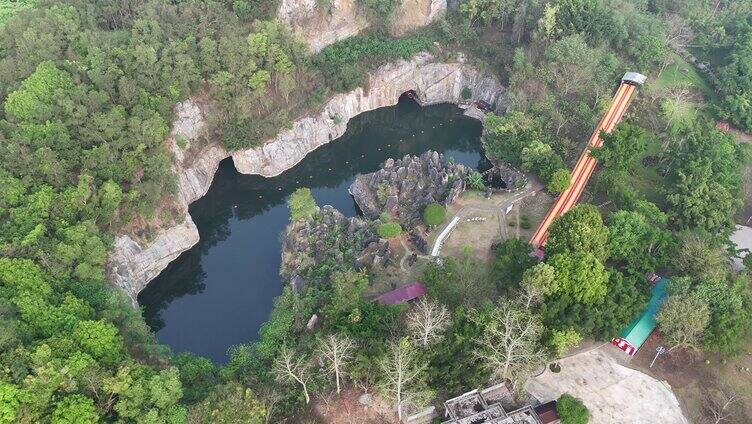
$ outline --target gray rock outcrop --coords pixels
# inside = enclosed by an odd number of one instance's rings
[[[310,152],[344,134],[349,119],[361,113],[397,103],[399,96],[406,91],[414,89],[421,104],[452,103],[463,103],[461,92],[463,87],[467,87],[473,92],[470,101],[481,100],[493,105],[502,93],[502,87],[492,74],[476,70],[461,59],[451,63],[434,63],[431,55],[419,54],[411,61],[401,61],[383,66],[368,76],[369,89],[357,88],[353,91],[335,96],[327,102],[321,113],[300,119],[292,124],[292,129],[282,131],[274,138],[255,148],[231,153],[235,166],[242,173],[275,176],[296,165]],[[177,199],[183,215],[182,221],[172,227],[159,230],[148,242],[134,240],[130,235],[118,236],[108,259],[108,274],[111,282],[123,289],[136,305],[137,294],[173,260],[198,242],[198,232],[188,213],[188,205],[204,195],[208,190],[221,160],[231,155],[219,145],[211,143],[199,147],[201,139],[207,136],[204,114],[199,103],[188,100],[176,105],[176,117],[167,144],[173,152],[174,159],[173,170],[177,177]]]
[[[320,278],[323,276],[309,277],[309,271],[326,261],[332,261],[345,267],[360,269],[386,265],[389,261],[390,251],[388,242],[378,237],[371,229],[368,222],[358,217],[348,218],[331,206],[322,207],[311,219],[297,221],[289,225],[283,242],[280,274],[284,281],[290,282],[296,291],[302,290],[301,279],[308,284],[312,278]]]
[[[355,0],[331,0],[330,4],[325,8],[318,5],[316,0],[282,0],[277,11],[277,19],[290,27],[293,33],[308,44],[310,50],[315,53],[320,51],[326,46],[360,33],[370,26],[364,8]],[[447,8],[447,0],[403,0],[394,14],[391,31],[395,35],[402,35],[412,30],[425,26],[445,13]]]
[[[467,171],[466,167],[460,164],[449,164],[443,155],[433,151],[428,151],[419,156],[407,155],[397,160],[389,158],[377,172],[358,175],[348,190],[365,216],[371,219],[376,219],[385,211],[406,228],[411,228],[420,221],[423,209],[429,204],[436,202],[447,206],[455,201],[464,188],[464,177]]]

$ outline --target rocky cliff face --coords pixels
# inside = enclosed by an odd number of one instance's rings
[[[355,0],[332,0],[330,6],[326,11],[316,6],[316,0],[282,0],[277,15],[278,19],[290,26],[294,34],[306,42],[313,53],[318,52],[328,45],[357,34],[366,29],[369,25],[364,13],[357,5]]]
[[[382,212],[387,212],[405,227],[410,228],[420,221],[422,211],[428,204],[436,202],[449,206],[465,188],[463,178],[467,170],[462,164],[449,164],[441,153],[429,151],[419,156],[407,155],[397,160],[389,158],[377,172],[358,175],[348,190],[365,216],[371,219],[377,219]]]
[[[328,102],[320,114],[302,119],[293,124],[292,129],[283,131],[274,139],[257,148],[232,153],[236,168],[242,173],[275,176],[297,164],[311,151],[343,135],[351,118],[361,113],[396,104],[401,94],[411,90],[415,91],[419,102],[424,105],[443,103],[464,103],[461,93],[464,86],[473,93],[469,101],[482,100],[494,105],[503,89],[493,75],[479,71],[461,61],[453,63],[434,63],[431,55],[423,53],[410,61],[401,61],[383,66],[368,77],[367,89],[359,88],[347,93],[337,95]]]
[[[183,222],[160,231],[147,245],[143,246],[128,235],[122,235],[116,238],[114,247],[108,258],[107,270],[110,281],[122,288],[135,304],[138,293],[172,261],[199,241],[198,231],[188,212],[188,205],[201,197],[208,191],[220,161],[228,156],[227,152],[219,146],[211,144],[199,150],[193,161],[186,158],[186,151],[201,138],[205,137],[206,126],[203,113],[199,105],[190,99],[175,106],[176,118],[169,136],[168,143],[174,155],[173,171],[176,175],[178,182],[177,199],[184,215]]]
[[[282,0],[277,13],[277,18],[288,25],[296,35],[307,43],[311,51],[315,53],[327,46],[336,42],[357,34],[369,27],[365,10],[357,4],[357,0],[332,0],[329,6],[325,8],[317,4],[317,0]],[[447,0],[403,0],[399,8],[395,13],[391,31],[395,35],[401,35],[409,31],[426,25],[446,12],[447,6]]]
[[[461,60],[453,63],[435,63],[429,54],[421,54],[409,61],[401,61],[381,67],[368,77],[368,90],[361,88],[333,97],[319,114],[302,118],[294,123],[291,129],[280,132],[276,138],[267,141],[257,148],[231,153],[238,172],[268,176],[274,176],[296,165],[310,152],[344,134],[348,120],[357,115],[377,108],[396,104],[400,95],[409,90],[414,90],[421,104],[452,103],[463,103],[461,92],[464,86],[473,92],[470,101],[483,100],[491,104],[497,101],[503,89],[491,74],[478,71]],[[209,144],[188,158],[185,151],[194,143],[205,135],[204,115],[196,102],[189,100],[176,106],[177,117],[168,140],[175,158],[173,168],[178,180],[177,196],[185,216],[183,223],[160,231],[156,237],[147,244],[139,243],[126,235],[118,236],[108,261],[108,275],[113,283],[123,288],[135,303],[137,294],[173,260],[198,242],[198,232],[188,213],[188,205],[204,195],[208,190],[220,161],[230,155],[220,146]]]

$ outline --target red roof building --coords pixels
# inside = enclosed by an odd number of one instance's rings
[[[427,290],[423,284],[417,283],[412,283],[383,294],[375,298],[376,301],[383,304],[392,305],[407,302],[423,296]]]

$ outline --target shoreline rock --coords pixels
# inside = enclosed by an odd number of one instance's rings
[[[195,159],[188,161],[184,153],[192,143],[205,136],[205,115],[199,104],[190,99],[176,105],[177,119],[173,124],[168,143],[175,157],[173,169],[177,176],[177,197],[184,214],[183,222],[161,230],[145,247],[127,235],[119,235],[109,256],[107,268],[110,281],[124,290],[136,306],[138,293],[165,269],[169,263],[198,242],[198,232],[188,212],[188,205],[206,194],[221,160],[231,156],[237,170],[242,173],[270,177],[275,176],[296,165],[311,151],[340,137],[345,133],[348,121],[356,115],[382,107],[396,105],[401,94],[412,89],[421,105],[444,103],[458,104],[481,100],[494,105],[503,93],[502,86],[491,73],[479,71],[461,60],[450,63],[434,63],[431,54],[423,53],[408,61],[404,60],[382,66],[368,76],[368,90],[361,87],[335,96],[328,101],[319,114],[301,118],[293,124],[292,129],[282,131],[274,138],[255,148],[229,153],[219,145],[210,143],[195,154]],[[469,100],[462,99],[461,91],[466,86],[473,93]],[[182,149],[177,141],[181,137],[187,146]]]

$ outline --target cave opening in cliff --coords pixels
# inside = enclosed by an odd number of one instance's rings
[[[414,104],[420,105],[419,99],[417,94],[415,90],[409,90],[403,93],[402,93],[398,100],[398,103],[409,102],[416,103]]]

